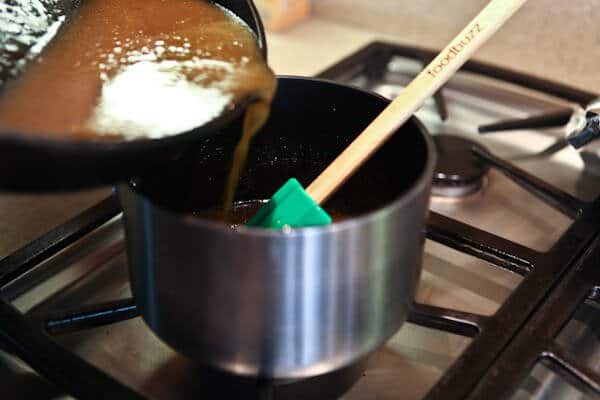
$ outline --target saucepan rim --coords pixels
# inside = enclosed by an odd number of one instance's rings
[[[351,229],[356,226],[363,225],[374,219],[385,218],[397,208],[401,208],[423,192],[431,183],[437,156],[432,138],[425,126],[419,119],[414,116],[409,121],[413,123],[423,138],[426,148],[426,160],[420,174],[408,189],[397,196],[387,204],[374,210],[347,219],[322,226],[297,228],[286,230],[280,230],[265,228],[239,226],[234,230],[225,223],[198,218],[188,213],[177,212],[159,204],[140,191],[136,190],[134,182],[135,178],[118,186],[118,191],[129,191],[159,211],[182,223],[227,234],[232,234],[238,236],[245,236],[275,238],[290,238],[295,237],[328,234]],[[390,102],[386,98],[378,94],[348,85],[325,79],[282,75],[277,79],[294,80],[299,82],[306,81],[317,82],[327,85],[340,86],[361,92],[366,95],[378,98]]]

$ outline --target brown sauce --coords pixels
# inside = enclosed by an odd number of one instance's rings
[[[266,203],[266,200],[251,200],[249,201],[242,201],[234,203],[229,211],[218,208],[194,211],[192,215],[198,218],[227,223],[230,227],[234,229],[238,226],[243,225]],[[334,222],[339,222],[348,219],[350,216],[334,211],[336,210],[326,210]]]
[[[240,176],[243,170],[247,157],[251,140],[255,133],[259,131],[268,118],[270,109],[270,103],[266,101],[260,101],[252,104],[247,109],[243,125],[242,135],[234,151],[231,169],[227,180],[224,201],[224,210],[226,214],[231,212],[233,206],[235,193],[238,185]]]
[[[275,90],[275,77],[264,61],[252,32],[243,22],[224,9],[207,1],[196,0],[85,0],[70,23],[53,41],[37,60],[33,62],[19,78],[6,87],[0,97],[0,131],[20,132],[58,138],[104,138],[116,140],[161,137],[188,131],[215,118],[243,98],[254,97],[262,100],[264,105],[251,108],[260,111],[248,113],[244,140],[248,141],[268,114],[268,105]],[[236,152],[236,172],[243,165],[246,153],[243,149]]]

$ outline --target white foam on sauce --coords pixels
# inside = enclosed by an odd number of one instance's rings
[[[167,61],[157,62],[141,61],[126,67],[113,78],[109,79],[104,83],[100,100],[89,123],[97,133],[112,134],[120,131],[124,138],[128,140],[144,137],[149,138],[158,138],[191,130],[196,127],[204,125],[220,115],[232,100],[232,95],[227,92],[228,81],[220,81],[209,87],[198,85],[187,78],[184,68],[204,68],[209,66],[217,69],[232,70],[231,64],[214,60],[189,60],[183,62]]]

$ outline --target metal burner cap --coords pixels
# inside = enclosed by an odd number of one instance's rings
[[[438,154],[438,159],[434,174],[432,193],[435,195],[447,197],[460,197],[468,195],[477,191],[483,186],[483,179],[489,170],[489,166],[482,162],[472,151],[473,146],[484,148],[475,142],[462,137],[444,134],[434,136],[434,139]]]

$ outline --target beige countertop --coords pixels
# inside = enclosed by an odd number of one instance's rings
[[[267,40],[269,64],[278,75],[294,75],[311,76],[334,64],[344,57],[352,53],[367,44],[376,40],[395,41],[393,35],[385,34],[318,17],[311,17],[300,24],[281,33],[267,32]]]
[[[410,31],[406,34],[394,34],[376,30],[350,23],[317,16],[313,16],[303,22],[283,32],[267,32],[267,42],[269,53],[269,63],[277,74],[314,75],[372,41],[379,40],[414,46],[420,46],[436,49],[444,47],[454,35],[447,33],[443,35],[438,32],[424,31],[422,36],[418,37]],[[519,46],[515,43],[508,45],[502,31],[492,38],[475,55],[475,59],[536,76],[564,83],[587,90],[600,93],[600,71],[596,73],[597,63],[591,60],[600,49],[600,35],[597,39],[597,46],[587,53],[581,52],[569,58],[564,54],[554,51],[554,57],[561,58],[545,61],[523,53],[528,46]]]
[[[476,59],[541,77],[562,82],[595,92],[600,93],[600,73],[597,68],[600,57],[600,2],[596,0],[530,0],[474,55]],[[387,34],[404,44],[438,48],[444,47],[489,0],[421,0],[417,1],[401,0],[313,0],[314,15],[342,22],[348,26],[364,28]]]

